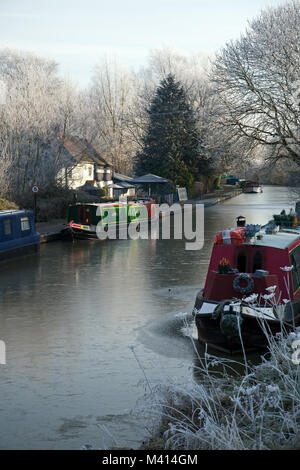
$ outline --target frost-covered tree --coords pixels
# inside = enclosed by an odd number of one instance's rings
[[[234,140],[243,142],[250,149],[258,145],[268,146],[268,154],[275,162],[282,158],[300,165],[300,110],[299,105],[300,83],[300,4],[298,0],[289,2],[277,7],[269,8],[261,13],[259,17],[250,22],[248,28],[239,40],[228,43],[218,55],[216,61],[212,77],[215,84],[215,90],[218,95],[218,123]]]
[[[137,97],[136,86],[134,74],[122,67],[115,61],[111,62],[104,58],[96,65],[93,77],[87,100],[88,108],[89,138],[95,142],[106,156],[112,163],[116,171],[123,172],[129,174],[132,172],[132,165],[133,157],[137,149],[137,143],[132,137],[132,131],[130,128],[130,124]]]
[[[14,196],[19,195],[29,190],[32,184],[38,184],[44,187],[54,183],[60,162],[60,148],[61,144],[59,136],[65,136],[70,130],[74,119],[73,110],[76,99],[76,93],[72,86],[57,77],[56,66],[54,62],[30,54],[5,49],[0,52],[0,80],[4,87],[5,92],[0,105],[0,189],[2,193],[8,193]]]
[[[136,163],[136,170],[138,174],[149,173],[153,173],[171,180],[175,184],[191,187],[194,180],[200,174],[207,169],[207,162],[201,153],[201,137],[194,112],[188,101],[186,94],[180,82],[175,81],[175,79],[172,75],[168,75],[161,83],[157,89],[148,111],[149,120],[148,129],[143,139],[143,149],[137,154]]]

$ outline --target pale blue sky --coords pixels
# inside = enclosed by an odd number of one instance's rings
[[[150,50],[167,46],[187,55],[194,53],[212,53],[224,45],[226,41],[237,38],[247,25],[247,20],[256,16],[263,7],[279,5],[282,0],[110,0],[0,0],[0,47],[9,47],[29,50],[57,61],[60,65],[60,72],[73,78],[83,86],[87,85],[92,74],[93,68],[99,59],[105,55],[116,57],[125,65],[136,68],[146,64]]]

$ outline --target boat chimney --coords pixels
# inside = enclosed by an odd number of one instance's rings
[[[298,220],[300,220],[300,201],[297,201],[296,203],[295,210]]]
[[[237,226],[238,227],[245,227],[246,223],[246,218],[243,216],[239,216],[236,218]],[[299,212],[300,210],[300,200],[299,202]]]

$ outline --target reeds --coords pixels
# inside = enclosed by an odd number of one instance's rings
[[[172,383],[169,378],[167,383],[151,384],[147,398],[148,407],[159,420],[148,445],[153,449],[151,442],[160,442],[160,448],[176,450],[239,450],[300,449],[300,366],[292,361],[295,341],[300,338],[300,328],[288,334],[282,325],[282,331],[276,337],[272,336],[265,321],[260,319],[261,326],[268,340],[268,353],[262,357],[259,365],[251,365],[244,356],[245,363],[239,363],[233,359],[216,357],[205,352],[201,357],[191,333],[187,333],[193,343],[199,366],[193,368],[193,373],[185,384]],[[185,314],[181,314],[185,332],[189,332],[189,322]],[[243,374],[238,370],[243,366]]]

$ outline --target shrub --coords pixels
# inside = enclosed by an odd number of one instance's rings
[[[74,194],[76,194],[78,202],[94,202],[99,201],[99,197],[91,196],[83,191],[76,191],[58,186],[50,186],[40,190],[37,196],[37,221],[46,221],[56,219],[66,218],[68,209],[68,205],[74,201]],[[34,197],[31,191],[30,191],[23,194],[17,201],[20,207],[33,210],[34,206]]]
[[[7,200],[3,198],[0,198],[0,210],[10,210],[19,209],[18,205],[13,202]]]
[[[207,192],[210,192],[220,188],[221,176],[222,175],[209,175],[207,179]]]

